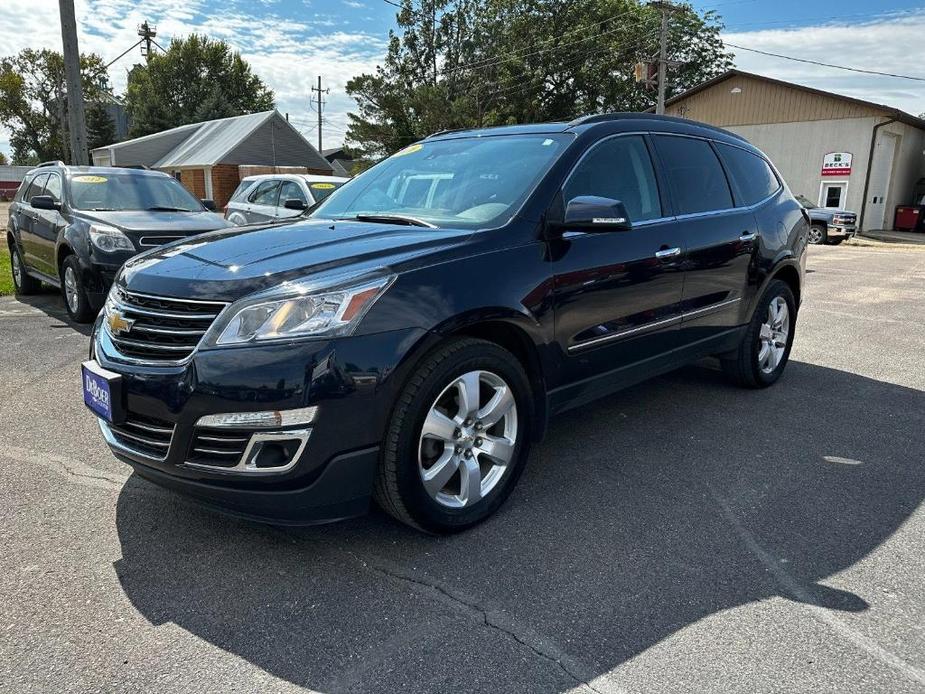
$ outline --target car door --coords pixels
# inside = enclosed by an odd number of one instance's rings
[[[280,191],[278,201],[278,206],[276,212],[276,218],[283,219],[296,217],[302,214],[304,210],[309,204],[307,196],[299,184],[290,180],[283,180],[280,185]],[[295,199],[300,201],[306,207],[302,209],[290,209],[285,207],[286,200]]]
[[[41,244],[35,232],[39,211],[33,208],[31,204],[32,198],[43,194],[45,183],[48,178],[48,173],[42,173],[35,176],[22,198],[22,216],[24,223],[20,228],[20,237],[25,261],[28,267],[48,273],[41,260]]]
[[[687,250],[683,290],[681,340],[683,346],[717,336],[742,322],[750,266],[758,244],[757,223],[752,209],[736,206],[729,180],[712,143],[702,138],[661,134],[653,137],[670,188],[674,212]]]
[[[276,216],[276,209],[279,197],[280,183],[279,179],[267,179],[257,184],[252,192],[248,197],[248,206],[244,213],[249,223],[259,223],[273,220]]]
[[[562,238],[550,241],[548,251],[554,278],[555,331],[558,343],[567,350],[565,381],[577,381],[617,372],[622,368],[676,348],[682,294],[684,247],[674,221],[665,215],[657,176],[646,137],[637,133],[610,137],[589,147],[567,179],[561,196],[563,210],[571,199],[588,194],[622,201],[633,225],[630,230],[589,233],[565,228]]]
[[[65,222],[59,210],[39,210],[35,209],[30,236],[35,247],[36,268],[45,273],[52,276],[57,276],[55,257],[58,233]],[[62,203],[62,180],[60,174],[52,171],[45,180],[44,190],[40,194],[48,196],[58,203]]]

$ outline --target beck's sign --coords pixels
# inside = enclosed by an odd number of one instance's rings
[[[852,163],[852,153],[842,152],[840,153],[829,153],[824,156],[823,164],[821,174],[823,176],[845,176],[850,175]]]

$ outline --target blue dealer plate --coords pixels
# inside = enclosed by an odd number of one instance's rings
[[[113,422],[114,416],[114,408],[113,404],[118,394],[117,390],[120,378],[118,374],[106,371],[94,359],[81,364],[84,402],[95,414],[109,422]]]

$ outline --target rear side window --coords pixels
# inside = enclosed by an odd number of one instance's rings
[[[277,202],[279,187],[279,181],[275,180],[268,180],[260,183],[249,197],[249,202],[254,204],[276,206]]]
[[[723,158],[734,184],[740,203],[746,205],[752,205],[769,197],[780,188],[780,183],[768,164],[764,159],[752,153],[734,146],[716,143],[717,148]]]
[[[241,181],[229,200],[231,202],[235,202],[244,198],[246,193],[252,188],[256,181],[252,180]]]
[[[28,174],[21,183],[14,198],[14,201],[18,202],[26,199],[25,194],[30,186],[34,176]]]
[[[598,196],[618,200],[624,204],[631,221],[636,222],[661,217],[659,193],[651,160],[644,141],[641,136],[623,136],[605,140],[593,146],[580,162],[571,175],[563,190],[564,204],[579,196]]]
[[[734,206],[731,192],[721,164],[709,143],[703,140],[686,137],[656,135],[654,139],[669,179],[676,214],[689,214],[728,209]]]

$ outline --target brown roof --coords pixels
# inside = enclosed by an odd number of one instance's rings
[[[734,77],[746,77],[785,87],[835,99],[846,102],[881,110],[899,121],[925,130],[925,120],[907,113],[899,109],[885,105],[818,89],[757,74],[736,69],[731,69],[716,77],[700,84],[667,100],[665,106],[669,106]]]

